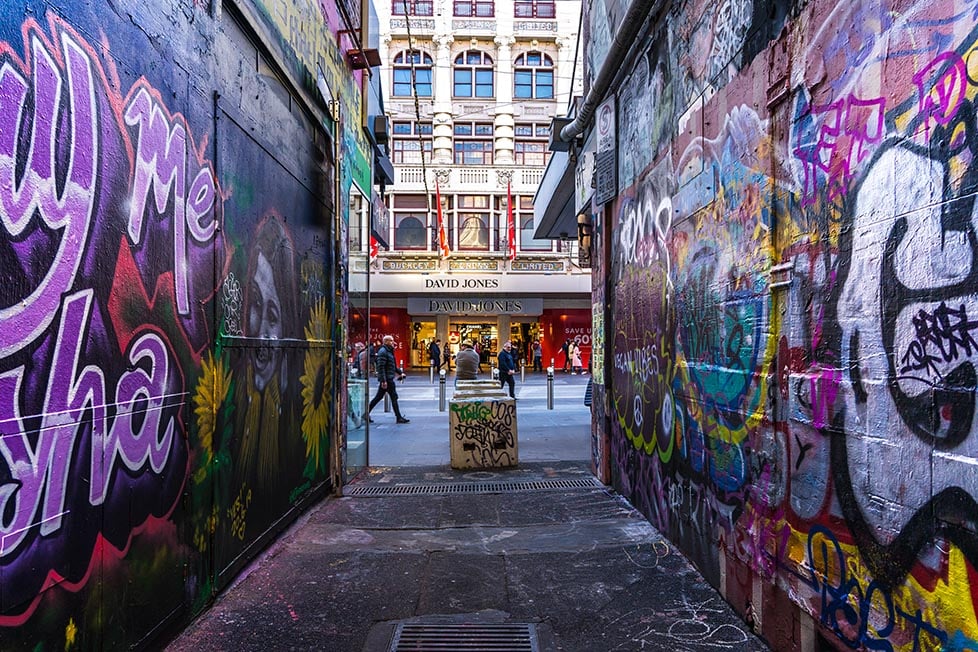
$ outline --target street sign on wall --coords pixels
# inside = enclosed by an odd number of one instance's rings
[[[617,179],[616,106],[615,97],[612,95],[598,107],[596,119],[597,143],[595,166],[595,202],[600,205],[614,198],[617,193]]]

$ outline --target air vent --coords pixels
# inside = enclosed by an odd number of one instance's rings
[[[513,493],[537,491],[574,489],[596,489],[605,487],[593,476],[588,478],[543,480],[538,481],[482,483],[478,482],[469,482],[445,484],[413,484],[393,485],[355,484],[344,487],[343,492],[345,496],[369,497],[384,496],[478,494]]]
[[[450,650],[460,652],[538,652],[539,648],[535,627],[531,624],[419,624],[400,624],[396,628],[389,652],[429,652]]]

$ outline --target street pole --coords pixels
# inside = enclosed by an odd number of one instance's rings
[[[446,411],[446,371],[441,369],[440,374],[439,401],[439,411],[442,412]]]
[[[554,397],[553,393],[554,371],[554,367],[550,366],[547,370],[547,410],[554,410]]]

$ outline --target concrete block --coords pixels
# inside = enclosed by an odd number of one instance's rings
[[[512,467],[518,465],[518,436],[516,406],[515,401],[503,393],[472,390],[459,397],[458,393],[449,403],[450,466],[455,469],[479,469]]]

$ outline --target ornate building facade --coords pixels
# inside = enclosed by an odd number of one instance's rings
[[[428,366],[427,345],[437,338],[453,352],[464,338],[476,342],[485,360],[490,361],[508,338],[525,354],[534,339],[543,342],[545,362],[562,366],[561,342],[576,339],[587,353],[590,345],[590,271],[579,263],[575,233],[557,241],[535,238],[533,199],[547,165],[551,118],[566,111],[570,98],[580,94],[580,66],[575,68],[581,3],[561,0],[387,0],[378,4],[381,67],[387,122],[374,130],[386,137],[396,181],[383,193],[383,211],[374,210],[372,251],[370,255],[370,340],[391,332],[398,340],[398,359],[410,366]],[[360,339],[369,336],[361,326]],[[367,234],[366,218],[360,228]]]

